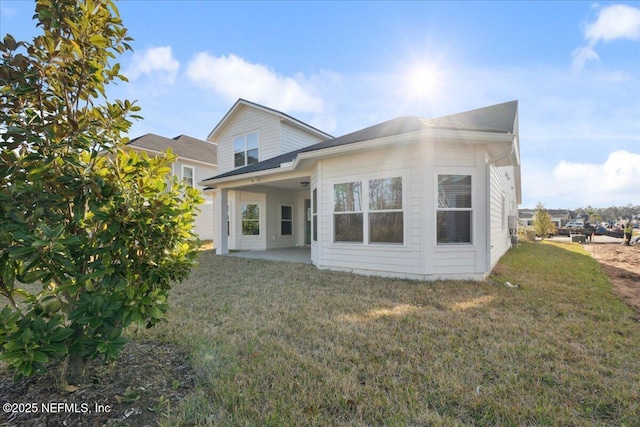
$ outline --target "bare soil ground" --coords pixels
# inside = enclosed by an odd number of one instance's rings
[[[170,345],[151,342],[130,341],[115,364],[106,365],[97,361],[92,362],[89,378],[73,392],[61,390],[58,383],[59,364],[50,366],[47,375],[13,381],[12,375],[5,372],[0,373],[0,402],[3,406],[0,416],[0,426],[35,426],[39,427],[78,426],[153,426],[171,409],[177,407],[182,399],[193,390],[194,382],[187,361],[186,355]]]
[[[584,243],[583,247],[596,259],[600,262],[603,270],[610,278],[613,284],[615,294],[619,295],[622,299],[635,308],[640,315],[640,245],[627,246],[619,243]]]

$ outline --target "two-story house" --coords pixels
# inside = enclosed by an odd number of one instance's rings
[[[215,217],[223,220],[217,224],[220,230],[215,246],[235,250],[261,250],[311,245],[309,177],[303,173],[304,179],[293,178],[264,186],[259,178],[250,181],[248,185],[237,187],[226,192],[226,208],[216,213]],[[275,162],[284,154],[310,146],[331,138],[332,136],[283,113],[245,100],[239,99],[206,138],[218,146],[218,172],[221,176],[239,171],[263,166],[265,161]],[[202,185],[209,185],[207,180]]]
[[[319,268],[349,271],[365,274],[423,279],[484,279],[510,245],[510,230],[517,217],[517,206],[521,201],[518,102],[514,101],[433,119],[401,117],[336,138],[278,111],[240,99],[213,130],[207,139],[218,146],[218,174],[202,181],[215,195],[216,251],[224,255],[230,250],[264,250],[308,245],[312,263]]]
[[[153,134],[147,134],[130,141],[128,146],[133,150],[146,152],[150,156],[156,156],[170,148],[177,157],[172,164],[172,174],[188,185],[203,190],[203,186],[199,185],[200,181],[218,173],[217,162],[217,148],[215,144],[190,137],[185,135],[181,135],[174,138],[168,138]],[[213,197],[210,193],[203,193],[204,202],[200,207],[200,212],[196,218],[194,229],[201,240],[215,240],[213,214],[214,214]]]

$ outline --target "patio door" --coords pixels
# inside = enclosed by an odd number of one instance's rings
[[[304,199],[305,215],[305,245],[311,245],[311,224],[312,218],[311,203],[311,199]]]

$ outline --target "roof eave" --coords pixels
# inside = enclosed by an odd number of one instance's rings
[[[299,153],[292,162],[283,163],[278,167],[253,172],[238,174],[216,179],[207,179],[198,183],[203,186],[212,186],[242,180],[293,171],[316,160],[359,151],[388,147],[391,141],[396,146],[427,138],[432,139],[454,139],[464,143],[475,144],[486,144],[500,142],[504,143],[513,142],[514,136],[510,134],[498,134],[483,132],[457,131],[438,129],[424,129],[418,131],[368,140],[303,152]]]
[[[177,155],[175,152],[172,154],[176,155],[177,159],[182,159],[208,166],[212,166],[217,167],[217,163],[208,162],[197,159],[194,159],[189,157]],[[131,145],[124,147],[134,150],[140,150],[157,155],[162,155],[166,153],[164,152],[139,146]]]

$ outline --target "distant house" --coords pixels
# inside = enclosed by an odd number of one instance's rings
[[[510,246],[509,218],[516,218],[518,205],[521,201],[520,158],[518,127],[518,102],[514,101],[434,119],[401,117],[336,138],[278,111],[239,99],[207,138],[218,146],[218,174],[202,180],[201,185],[209,187],[215,196],[216,253],[225,254],[230,250],[264,250],[308,245],[312,263],[319,268],[348,271],[365,274],[423,279],[484,279]]]
[[[137,151],[145,151],[151,156],[160,154],[170,148],[177,157],[176,161],[172,165],[172,173],[185,183],[201,190],[205,189],[198,183],[207,177],[217,174],[217,148],[215,144],[210,142],[199,140],[185,135],[181,135],[174,138],[168,138],[153,134],[147,134],[130,141],[129,147]],[[204,204],[199,207],[201,211],[195,222],[195,230],[201,240],[214,240],[213,212],[214,212],[212,195],[203,193]]]
[[[569,210],[555,209],[546,209],[550,216],[552,221],[557,227],[561,227],[568,223],[571,217],[571,214]],[[519,209],[518,214],[518,221],[521,226],[526,227],[533,226],[534,223],[535,209]]]

